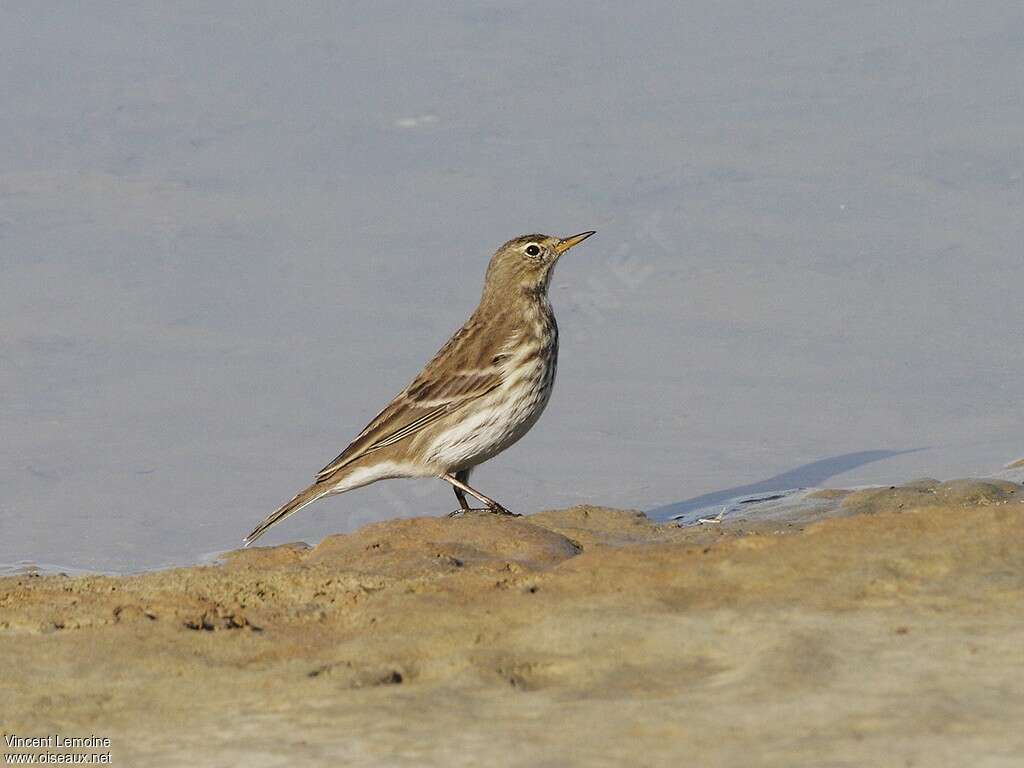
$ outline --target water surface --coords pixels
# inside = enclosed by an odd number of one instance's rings
[[[587,3],[281,3],[6,5],[0,27],[0,137],[0,414],[0,563],[41,563],[119,571],[186,562],[236,545],[251,526],[308,481],[419,368],[473,309],[488,256],[499,243],[522,232],[599,232],[560,264],[551,292],[563,334],[559,379],[547,414],[525,440],[474,474],[482,490],[522,512],[586,502],[654,510],[751,486],[836,457],[872,453],[872,460],[834,464],[829,483],[849,485],[984,473],[1021,454],[1021,244],[1024,240],[1024,10],[1015,2],[937,6],[933,3],[707,2]],[[456,500],[440,481],[395,481],[316,504],[267,535],[266,543],[317,539],[383,517],[448,512]]]

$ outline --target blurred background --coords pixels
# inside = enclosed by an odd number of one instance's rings
[[[1018,1],[973,3],[686,0],[660,3],[375,2],[3,3],[0,19],[0,564],[122,571],[188,562],[237,545],[252,526],[309,481],[419,369],[475,307],[488,257],[503,240],[527,232],[599,234],[561,262],[551,290],[562,332],[559,380],[547,412],[527,438],[474,473],[475,485],[520,513],[586,502],[647,510],[761,485],[885,483],[927,474],[944,479],[996,469],[1023,452],[1020,410],[1024,170],[1024,9]],[[381,518],[450,512],[455,496],[440,480],[385,482],[310,506],[260,542],[310,541]]]

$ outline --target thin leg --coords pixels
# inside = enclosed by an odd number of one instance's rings
[[[484,504],[490,512],[497,514],[517,516],[492,499],[477,491],[461,480],[457,476],[450,473],[446,473],[440,476],[440,477],[451,484],[456,488],[472,496]]]
[[[470,511],[471,508],[466,500],[465,493],[461,488],[453,485],[453,489],[462,511]],[[455,473],[455,477],[460,483],[467,484],[469,478],[470,470],[466,469]]]

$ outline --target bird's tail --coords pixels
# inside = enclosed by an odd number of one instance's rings
[[[262,521],[243,541],[243,545],[247,547],[267,531],[270,527],[298,511],[307,505],[326,495],[333,490],[330,486],[320,483],[315,483],[299,493],[292,499]]]

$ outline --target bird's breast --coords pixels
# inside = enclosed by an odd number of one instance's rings
[[[439,434],[432,447],[431,454],[439,465],[455,468],[474,466],[496,455],[520,439],[537,421],[548,402],[552,391],[557,367],[558,338],[557,327],[551,317],[549,322],[531,324],[506,347],[501,365],[503,383],[479,400],[459,411],[449,428]]]

